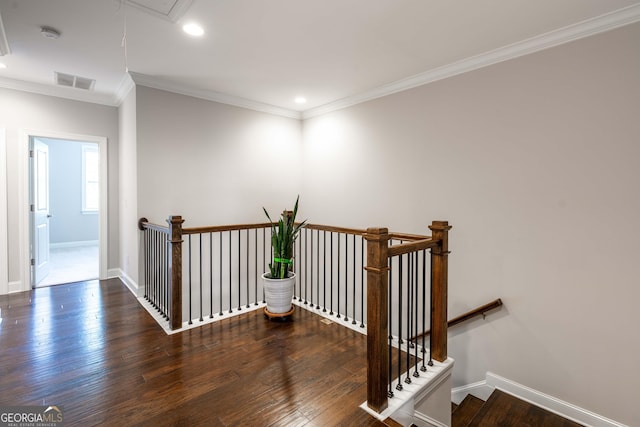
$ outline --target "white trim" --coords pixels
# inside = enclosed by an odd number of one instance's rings
[[[600,415],[554,397],[495,374],[487,371],[485,380],[452,389],[452,401],[458,405],[467,394],[471,394],[481,399],[486,401],[493,390],[498,389],[525,401],[568,419],[584,425],[588,427],[626,427],[625,425]]]
[[[116,91],[115,96],[115,102],[117,106],[120,106],[131,90],[135,88],[135,84],[132,78],[128,72],[123,76],[123,77]]]
[[[22,292],[24,291],[21,281],[14,281],[8,283],[8,294]]]
[[[140,289],[135,281],[129,276],[120,268],[114,269],[109,269],[107,278],[119,278],[132,293],[136,298],[140,298],[141,295],[139,295]]]
[[[503,391],[542,408],[546,410],[586,426],[597,427],[626,427],[625,425],[570,403],[533,389],[490,372],[487,372],[486,377],[487,384],[495,388]]]
[[[81,90],[74,88],[26,81],[4,77],[0,77],[0,87],[10,89],[68,99],[77,101],[86,102],[109,106],[118,106],[115,96],[101,92]]]
[[[79,247],[94,246],[99,245],[99,240],[88,240],[86,241],[74,241],[66,242],[50,243],[50,249],[71,248]]]
[[[192,88],[187,86],[142,74],[130,72],[135,84],[202,99],[243,108],[289,118],[302,119],[302,112],[291,110],[256,101],[222,93],[208,90]]]
[[[46,130],[20,129],[19,144],[19,170],[20,190],[18,195],[19,211],[19,245],[22,291],[31,290],[30,242],[29,217],[29,144],[30,137],[39,137],[78,141],[94,142],[99,144],[100,158],[100,197],[99,220],[99,280],[107,279],[108,247],[108,175],[107,138],[98,136],[77,134]]]
[[[413,417],[414,419],[414,423],[420,427],[424,425],[431,427],[450,427],[445,424],[426,415],[416,411]],[[416,423],[415,421],[419,421],[419,423]]]
[[[399,411],[408,405],[413,405],[418,396],[422,396],[432,390],[451,374],[454,364],[454,360],[450,357],[443,362],[433,361],[434,365],[428,368],[427,372],[421,373],[419,377],[413,378],[411,384],[403,383],[403,390],[397,391],[396,387],[398,380],[394,380],[391,385],[394,391],[394,397],[388,399],[388,407],[380,413],[377,413],[368,407],[366,401],[360,405],[360,407],[381,421],[389,417],[393,417],[394,413]]]
[[[8,235],[7,190],[7,178],[6,147],[6,132],[4,127],[0,126],[0,296],[8,293]],[[1,26],[1,17],[0,19],[0,28]]]
[[[425,72],[381,86],[360,94],[335,101],[303,112],[302,118],[307,119],[375,99],[420,86],[515,58],[533,53],[573,41],[640,21],[640,4],[635,4],[618,10],[555,30],[446,65]]]
[[[486,401],[494,390],[495,388],[487,384],[486,380],[481,381],[458,387],[453,388],[451,394],[451,401],[456,404],[460,404],[465,397],[470,394],[483,400]]]

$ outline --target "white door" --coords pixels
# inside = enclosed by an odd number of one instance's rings
[[[32,247],[32,259],[34,284],[37,284],[48,275],[49,271],[50,247],[50,235],[49,220],[50,216],[49,207],[49,154],[47,145],[36,139],[33,139],[33,182],[33,197],[31,207],[33,214]]]

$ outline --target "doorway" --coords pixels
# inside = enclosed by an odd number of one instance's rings
[[[95,279],[107,279],[107,138],[54,132],[31,132],[23,131],[21,139],[25,158],[29,160],[24,163],[21,205],[23,211],[21,230],[23,246],[21,252],[24,268],[23,291],[32,288]]]
[[[99,275],[99,224],[98,220],[99,198],[99,148],[97,143],[91,142],[39,137],[31,137],[32,176],[31,180],[32,232],[31,237],[33,268],[33,286],[38,287],[97,279]]]

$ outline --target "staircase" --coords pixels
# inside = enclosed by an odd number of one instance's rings
[[[459,405],[452,404],[452,427],[485,427],[508,426],[528,426],[535,427],[539,426],[552,427],[582,427],[582,425],[555,414],[496,389],[489,397],[486,402],[472,395],[467,395]]]

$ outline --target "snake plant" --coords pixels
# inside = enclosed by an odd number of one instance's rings
[[[293,247],[300,230],[306,224],[306,220],[299,224],[295,224],[295,220],[298,208],[299,196],[297,197],[293,211],[286,210],[282,213],[278,222],[274,223],[264,207],[263,209],[271,225],[272,262],[269,264],[270,272],[270,278],[275,279],[283,279],[288,277],[288,271],[292,269],[293,261]]]

